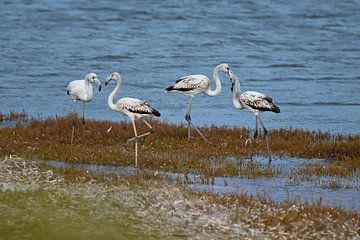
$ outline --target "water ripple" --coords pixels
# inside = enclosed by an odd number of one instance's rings
[[[72,1],[60,1],[43,0],[39,1],[0,1],[0,28],[2,33],[0,37],[0,110],[5,113],[12,110],[21,111],[25,109],[31,114],[36,114],[40,111],[46,116],[62,113],[58,106],[71,106],[71,101],[63,91],[69,79],[78,79],[89,72],[95,72],[102,76],[116,69],[135,74],[134,79],[141,79],[141,86],[135,82],[129,86],[132,91],[139,92],[144,99],[152,99],[164,113],[162,118],[175,123],[183,123],[183,112],[187,101],[185,97],[177,94],[162,97],[163,88],[182,75],[201,74],[211,77],[214,65],[223,62],[228,63],[250,88],[244,88],[269,93],[275,101],[307,107],[307,113],[302,113],[290,107],[274,121],[269,120],[270,129],[288,126],[329,131],[360,132],[360,118],[350,109],[358,106],[360,86],[360,59],[359,55],[360,7],[357,1],[290,1],[285,4],[281,1],[231,1],[217,2],[212,0],[200,1],[150,1],[142,2],[126,0],[119,2],[115,0],[88,2],[84,0]],[[242,124],[253,126],[253,116],[233,111],[230,98],[231,92],[226,90],[213,99],[200,95],[193,100],[194,120],[199,126],[210,123],[236,125],[241,115]],[[107,88],[98,95],[87,109],[89,118],[112,118],[111,112],[107,106],[107,97],[111,90]],[[334,106],[349,106],[340,114],[334,110]],[[184,103],[169,107],[169,100]],[[129,91],[124,83],[123,91]],[[323,96],[332,96],[326,100]],[[120,92],[126,95],[131,92]]]

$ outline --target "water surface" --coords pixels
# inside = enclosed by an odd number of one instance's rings
[[[122,72],[124,85],[121,95],[145,99],[162,113],[162,120],[175,123],[183,122],[188,100],[185,96],[163,94],[164,89],[181,76],[191,74],[204,74],[212,77],[212,68],[218,63],[227,62],[241,79],[243,90],[253,90],[263,92],[271,96],[281,108],[282,113],[278,115],[270,113],[264,114],[264,122],[270,129],[291,126],[299,128],[328,130],[332,132],[360,133],[360,46],[360,1],[309,1],[286,1],[278,0],[256,1],[217,1],[213,0],[199,1],[92,1],[53,1],[49,0],[29,1],[14,0],[0,2],[0,111],[5,113],[11,110],[26,111],[35,116],[63,115],[71,111],[71,102],[64,89],[70,80],[81,79],[89,72],[97,72],[102,82],[111,71]],[[193,122],[198,125],[237,125],[254,128],[254,118],[250,113],[237,111],[232,107],[228,78],[222,74],[224,89],[216,99],[201,95],[195,99],[193,105]],[[107,108],[107,98],[114,85],[104,87],[101,93],[96,92],[94,100],[87,108],[87,117],[95,119],[123,120],[122,116]]]

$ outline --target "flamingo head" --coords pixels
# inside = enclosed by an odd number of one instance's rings
[[[96,73],[90,73],[86,75],[85,79],[91,83],[95,83],[99,91],[101,91],[101,82],[100,82]]]
[[[224,63],[220,64],[216,67],[220,70],[218,71],[221,71],[225,73],[229,74],[229,72],[230,68],[228,64]]]
[[[109,75],[105,81],[105,85],[106,85],[112,80],[117,81],[115,82],[121,81],[121,77],[119,73],[117,72],[113,72],[113,73]]]
[[[234,72],[230,69],[228,75],[229,73],[229,77],[231,84],[231,90],[233,93],[234,86],[237,79],[238,81],[238,79]]]

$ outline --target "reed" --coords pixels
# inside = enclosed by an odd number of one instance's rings
[[[0,113],[0,122],[6,121],[10,121],[23,120],[28,119],[28,115],[25,111],[18,113],[14,111],[9,112],[11,113],[6,114]]]

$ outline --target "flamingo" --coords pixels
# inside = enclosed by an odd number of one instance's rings
[[[123,98],[119,99],[116,103],[113,102],[114,98],[119,92],[122,84],[121,76],[118,72],[114,72],[106,78],[105,85],[106,85],[112,80],[116,81],[116,87],[111,93],[108,98],[108,105],[111,109],[122,113],[128,116],[131,120],[133,127],[134,133],[134,137],[128,139],[123,146],[125,150],[127,146],[131,141],[135,141],[135,165],[137,168],[138,156],[138,141],[142,138],[151,134],[154,133],[154,129],[144,118],[145,116],[149,116],[153,115],[158,117],[162,114],[153,108],[145,101],[135,98]],[[136,119],[140,119],[146,124],[150,131],[138,136],[135,121]]]
[[[238,78],[232,70],[230,70],[229,73],[231,84],[231,90],[233,93],[233,104],[238,110],[246,109],[254,113],[256,119],[256,123],[255,132],[252,139],[247,139],[246,144],[249,140],[254,142],[252,149],[251,158],[252,160],[253,151],[255,142],[257,137],[258,137],[259,125],[261,126],[264,132],[264,137],[266,142],[266,146],[269,158],[269,164],[272,162],[268,139],[267,137],[268,132],[260,118],[260,112],[270,111],[276,113],[280,113],[280,108],[273,102],[272,98],[262,93],[257,92],[253,91],[247,91],[241,94],[240,87],[240,82]],[[235,91],[233,90],[235,86]]]
[[[99,91],[101,91],[101,83],[98,79],[97,74],[93,73],[90,73],[85,76],[85,79],[81,80],[77,80],[71,81],[68,85],[66,89],[67,90],[67,94],[70,96],[74,103],[74,112],[75,110],[75,105],[77,100],[79,100],[83,102],[83,112],[82,123],[85,124],[85,103],[87,102],[91,102],[93,98],[93,88],[92,83],[95,83],[97,86]],[[72,127],[71,146],[73,142],[73,141],[75,125],[75,121],[73,121]]]
[[[219,76],[219,71],[221,71],[228,74],[230,69],[227,63],[223,63],[216,66],[213,71],[213,78],[215,82],[215,89],[212,91],[210,81],[207,76],[203,75],[191,75],[182,77],[177,80],[175,84],[166,88],[165,93],[178,92],[185,95],[190,97],[188,111],[186,112],[185,119],[188,123],[188,138],[191,139],[191,131],[190,127],[193,127],[204,140],[208,142],[207,138],[205,137],[197,127],[192,124],[190,115],[192,104],[193,97],[201,93],[207,94],[209,96],[216,96],[220,93],[222,88]]]

